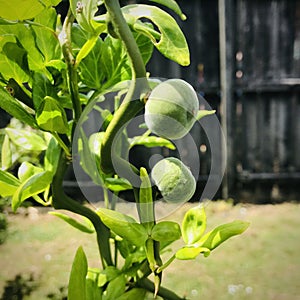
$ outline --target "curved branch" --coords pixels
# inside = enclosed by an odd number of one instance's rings
[[[112,162],[112,146],[114,139],[123,125],[132,119],[139,112],[144,108],[144,99],[150,90],[150,88],[146,76],[146,69],[141,54],[131,31],[122,13],[118,0],[106,0],[104,2],[112,23],[117,34],[123,42],[132,65],[132,81],[130,85],[129,90],[122,104],[116,112],[106,131],[102,142],[101,153],[101,168],[104,173],[114,173],[114,170]]]
[[[56,209],[64,209],[75,213],[83,216],[89,219],[92,223],[95,229],[97,236],[97,241],[99,249],[103,267],[110,265],[113,265],[109,241],[110,236],[110,232],[108,228],[103,224],[99,216],[95,212],[79,203],[66,195],[63,190],[63,180],[64,176],[67,166],[67,160],[63,151],[61,151],[58,167],[52,182],[52,206]]]

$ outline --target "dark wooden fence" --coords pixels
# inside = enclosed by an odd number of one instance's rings
[[[227,146],[227,170],[218,196],[232,196],[238,201],[243,200],[257,202],[292,200],[299,200],[300,188],[300,0],[191,0],[187,1],[179,1],[189,20],[180,24],[187,37],[191,52],[191,65],[187,67],[180,67],[156,54],[149,66],[152,76],[171,77],[181,77],[191,83],[217,111],[225,133]],[[210,154],[208,150],[202,158],[200,173],[204,175],[209,169],[205,161],[209,162]],[[196,134],[204,135],[200,128]],[[200,143],[206,143],[205,136]]]

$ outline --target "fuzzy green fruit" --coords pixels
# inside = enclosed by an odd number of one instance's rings
[[[161,83],[153,89],[145,106],[145,121],[148,128],[154,133],[160,136],[170,139],[179,139],[186,135],[190,130],[195,122],[199,108],[198,98],[196,93],[191,85],[183,80],[179,79],[171,79]]]
[[[156,185],[160,191],[165,201],[172,203],[182,203],[186,202],[191,199],[196,189],[196,181],[191,172],[179,159],[172,157],[160,160],[152,169],[151,176]]]

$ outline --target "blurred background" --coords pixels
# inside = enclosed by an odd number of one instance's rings
[[[299,251],[300,201],[300,0],[178,0],[179,4],[188,18],[185,22],[177,20],[186,36],[191,51],[191,66],[181,67],[169,61],[156,51],[147,67],[152,77],[171,78],[182,78],[189,82],[216,112],[225,136],[227,153],[221,164],[228,165],[222,183],[214,199],[234,199],[210,203],[207,211],[210,228],[218,224],[235,219],[244,219],[251,222],[250,228],[244,235],[225,245],[208,259],[201,259],[185,264],[176,262],[166,276],[166,285],[177,290],[190,299],[253,299],[295,300],[300,299]],[[78,245],[84,245],[91,266],[98,267],[97,247],[94,239],[79,232],[58,220],[39,207],[21,208],[16,215],[11,213],[6,199],[0,199],[0,243],[5,242],[0,247],[0,288],[3,300],[18,299],[66,299],[66,287],[72,260]],[[207,137],[200,125],[196,125],[191,131],[200,157],[200,167],[197,191],[201,194],[210,172],[211,152]],[[149,150],[137,148],[132,156],[138,164],[149,155]],[[69,191],[77,186],[71,170],[65,184]],[[0,128],[4,128],[11,118],[0,110]],[[57,10],[64,16],[67,9],[67,1],[62,1]],[[188,207],[184,206],[175,216],[179,221]],[[142,1],[121,1],[125,3],[146,2]],[[220,133],[216,132],[215,139],[221,139]],[[23,295],[24,298],[13,298],[13,295]],[[153,149],[153,154],[161,150]]]

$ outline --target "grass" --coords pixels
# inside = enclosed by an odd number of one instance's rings
[[[300,245],[300,205],[291,203],[276,205],[238,205],[233,207],[226,202],[210,202],[207,208],[208,222],[208,230],[219,224],[238,219],[243,219],[251,222],[250,228],[241,236],[231,239],[218,248],[207,258],[200,257],[192,261],[174,261],[164,274],[163,284],[191,300],[206,299],[225,300],[229,299],[294,300],[300,299],[300,261],[299,257]],[[12,279],[18,274],[32,274],[39,285],[38,289],[32,293],[28,300],[45,299],[48,293],[57,291],[62,286],[66,286],[73,258],[79,245],[83,246],[88,258],[89,265],[93,267],[99,267],[98,253],[95,236],[79,232],[55,217],[43,212],[36,215],[35,210],[31,208],[29,215],[19,214],[9,216],[9,235],[7,241],[0,248],[0,295],[7,280]],[[180,222],[184,213],[190,205],[186,205],[167,218]],[[162,259],[166,259],[171,254],[166,253]]]

